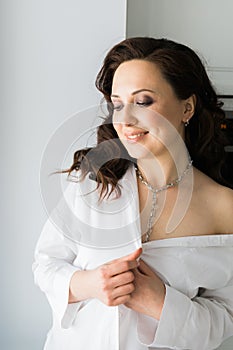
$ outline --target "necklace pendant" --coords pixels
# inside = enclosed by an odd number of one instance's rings
[[[144,239],[143,243],[149,242],[151,234],[152,233],[152,229],[154,222],[156,214],[157,203],[157,193],[168,190],[168,189],[176,186],[182,181],[184,177],[192,167],[192,161],[189,156],[189,161],[185,169],[182,174],[177,177],[176,179],[169,183],[161,187],[157,188],[155,188],[149,183],[144,179],[140,171],[136,165],[135,167],[137,176],[143,185],[144,184],[152,193],[152,204],[147,226],[147,231],[145,234],[145,241]]]
[[[147,243],[149,240],[151,235],[152,229],[149,231],[147,231],[145,235],[146,235],[144,240],[143,243]]]

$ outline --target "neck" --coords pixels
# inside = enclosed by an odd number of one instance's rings
[[[144,178],[155,188],[163,186],[177,179],[181,175],[182,175],[190,161],[190,159],[186,148],[182,149],[179,149],[179,152],[173,152],[172,156],[168,151],[162,156],[158,157],[138,159],[137,165]]]

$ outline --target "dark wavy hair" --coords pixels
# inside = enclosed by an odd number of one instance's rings
[[[108,112],[103,123],[97,129],[97,146],[92,148],[75,151],[72,167],[64,171],[70,173],[76,170],[81,170],[82,179],[88,174],[97,181],[97,187],[101,186],[101,192],[100,196],[104,197],[116,190],[120,193],[118,181],[125,173],[131,163],[136,161],[128,155],[126,150],[119,140],[112,123],[113,110],[111,103],[111,94],[113,77],[116,70],[122,62],[136,59],[145,60],[154,63],[160,70],[163,76],[172,87],[178,99],[186,99],[194,94],[196,98],[196,105],[194,114],[185,130],[185,143],[195,166],[220,184],[229,185],[223,177],[222,172],[225,156],[224,148],[227,143],[220,126],[225,118],[225,114],[221,107],[223,103],[218,100],[216,93],[208,77],[202,62],[196,53],[185,45],[166,39],[158,39],[147,37],[137,37],[126,39],[113,47],[108,53],[96,78],[96,87],[103,95],[108,105]]]

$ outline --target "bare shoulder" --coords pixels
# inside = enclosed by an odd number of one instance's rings
[[[233,190],[227,187],[221,185],[217,183],[213,180],[204,174],[196,170],[196,180],[197,191],[199,194],[199,196],[206,205],[206,209],[212,214],[213,222],[215,226],[215,232],[221,234],[228,234],[233,233]]]
[[[216,216],[218,219],[218,224],[220,225],[219,230],[221,230],[220,234],[221,233],[233,233],[233,190],[227,187],[222,186],[217,184],[216,189],[216,194],[219,198],[216,198],[216,206],[215,208]]]

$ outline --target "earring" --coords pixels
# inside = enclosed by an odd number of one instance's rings
[[[189,119],[187,119],[184,123],[184,124],[186,128],[189,124]]]

